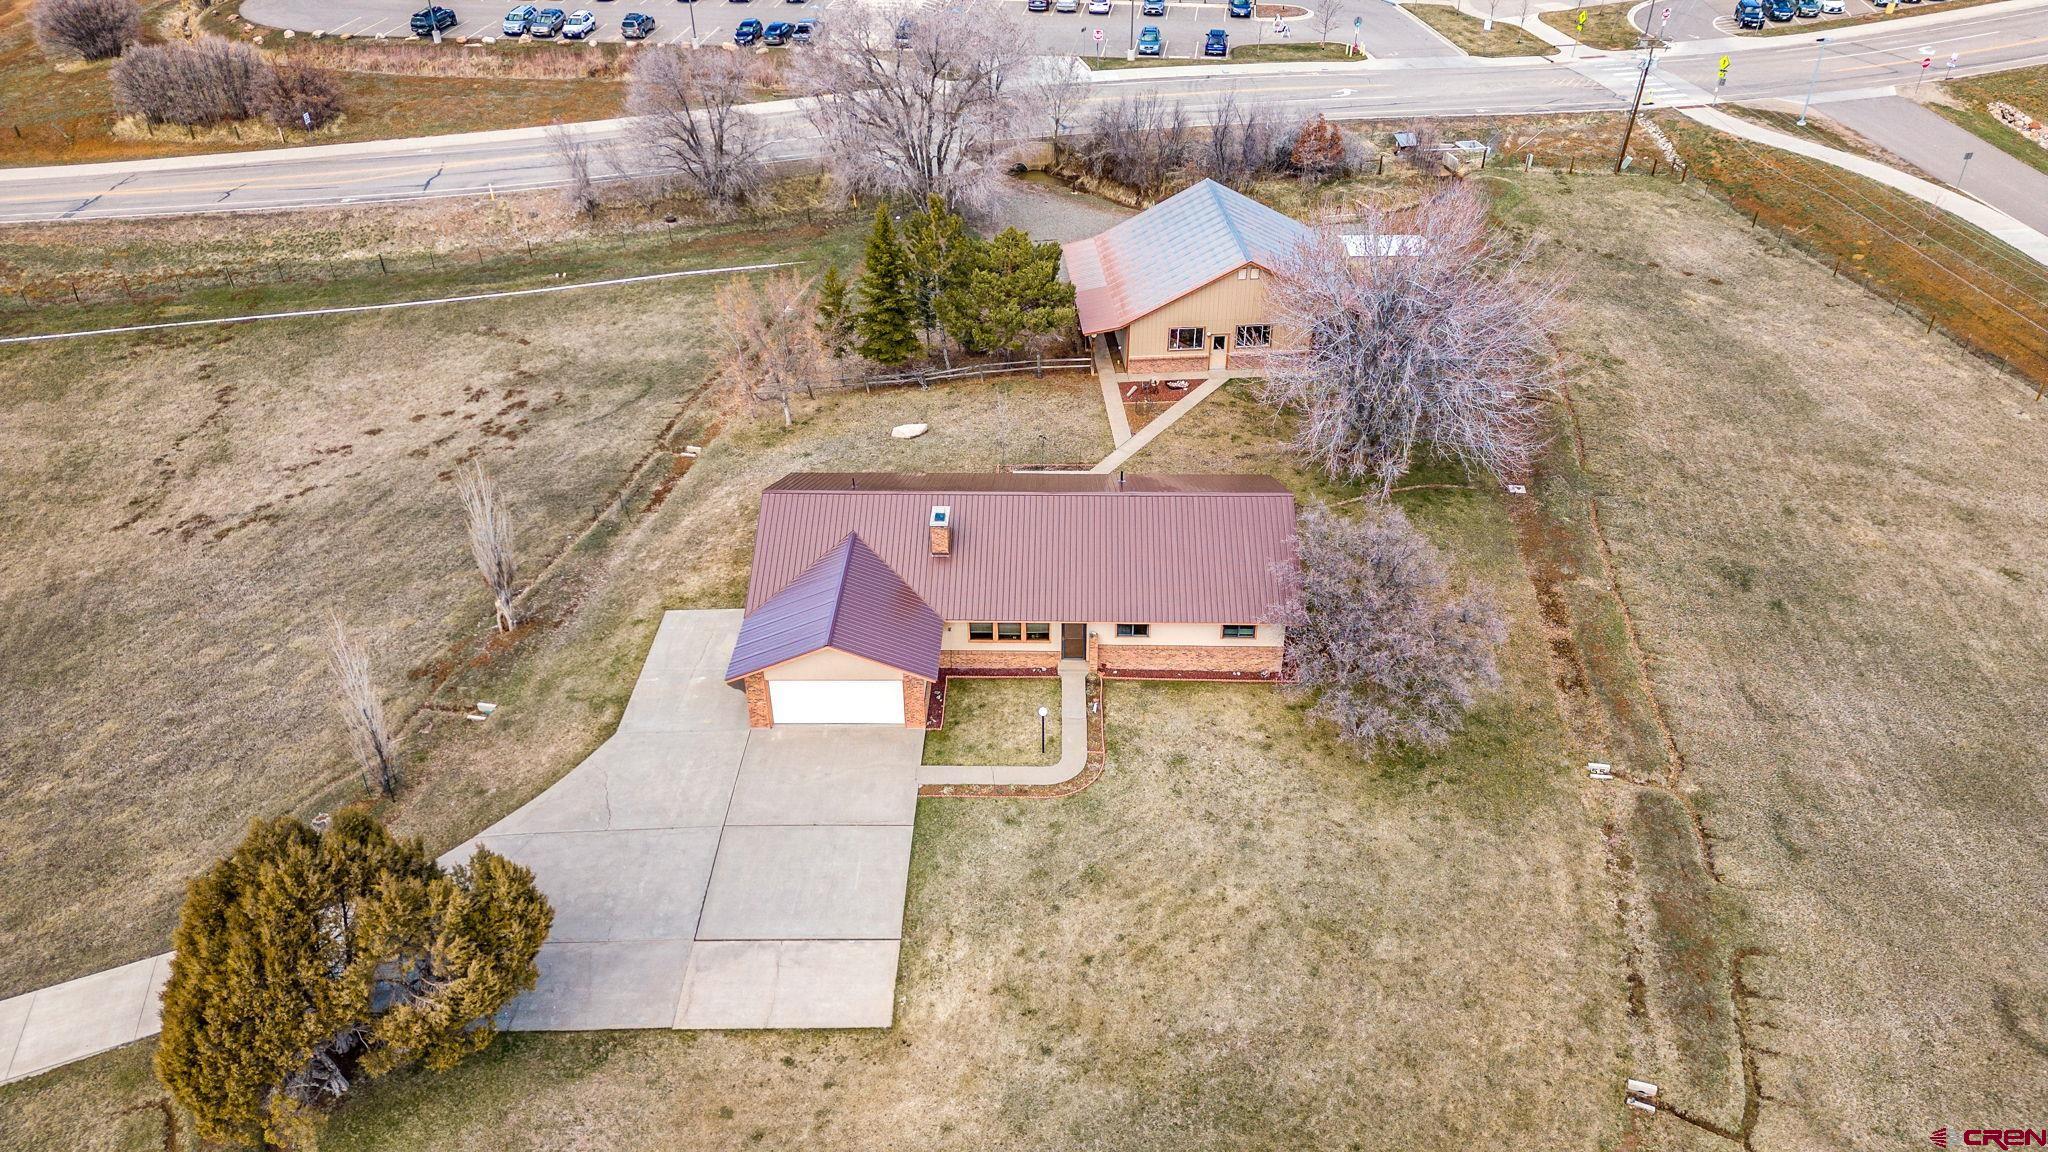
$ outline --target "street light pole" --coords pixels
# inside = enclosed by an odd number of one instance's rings
[[[1816,38],[1817,52],[1815,63],[1810,79],[1809,87],[1802,105],[1802,109],[1796,124],[1802,127],[1807,125],[1807,114],[1817,83],[1818,76],[1824,59],[1825,46],[1830,38],[1824,36]]]
[[[695,15],[695,0],[685,0],[688,5],[693,50],[700,46]]]
[[[1047,752],[1047,726],[1048,708],[1041,705],[1038,709],[1038,716],[1041,722],[1041,756]]]

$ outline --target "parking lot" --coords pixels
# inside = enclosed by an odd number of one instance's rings
[[[1636,26],[1657,31],[1669,41],[1718,39],[1741,34],[1734,15],[1737,0],[1658,0],[1634,11]],[[1768,21],[1765,29],[1813,28],[1815,35],[1825,34],[1826,28],[1817,26],[1844,19],[1867,16],[1881,9],[1867,0],[1842,0],[1843,11],[1816,18],[1800,17],[1789,23]],[[1923,11],[1939,7],[1942,0],[1927,0],[1916,5],[1902,4],[1901,12]],[[1789,31],[1777,35],[1793,35]]]
[[[1139,16],[1136,0],[1112,0],[1110,13],[1090,15],[1083,0],[1079,13],[1028,12],[1025,0],[1003,0],[1044,53],[1118,57],[1135,48],[1135,35],[1148,24],[1160,28],[1166,58],[1198,57],[1205,32],[1212,27],[1227,30],[1232,50],[1253,44],[1315,42],[1323,20],[1318,12],[1285,20],[1229,18],[1227,3],[1172,0],[1164,17]],[[729,44],[740,21],[753,17],[764,22],[813,18],[828,28],[836,5],[844,10],[865,0],[572,0],[557,3],[565,12],[585,7],[596,15],[599,25],[588,41],[529,41],[535,50],[576,50],[589,41],[619,42],[621,18],[630,11],[652,16],[658,24],[646,44]],[[241,14],[258,24],[332,36],[406,38],[411,15],[423,6],[416,0],[245,0]],[[1397,6],[1378,0],[1332,0],[1329,41],[1348,44],[1356,33],[1368,55],[1385,58],[1456,55],[1455,48]],[[512,2],[482,7],[473,0],[449,3],[459,22],[443,33],[444,39],[504,39],[501,23]]]

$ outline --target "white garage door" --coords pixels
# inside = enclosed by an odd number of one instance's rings
[[[774,724],[778,725],[795,724],[903,724],[905,718],[901,682],[897,680],[834,681],[830,680],[770,680],[769,687]]]

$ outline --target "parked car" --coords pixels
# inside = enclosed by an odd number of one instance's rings
[[[1844,14],[1846,10],[1845,0],[1820,0],[1820,7],[1823,14],[1830,15],[1837,15]]]
[[[788,45],[796,27],[792,22],[778,21],[771,21],[766,26],[763,33],[763,44],[773,46]]]
[[[1737,24],[1739,29],[1761,29],[1766,24],[1762,0],[1738,0],[1736,11]]]
[[[806,45],[812,43],[817,24],[814,19],[803,19],[796,22],[791,37],[791,42],[796,45]]]
[[[587,10],[576,10],[569,15],[561,31],[565,39],[581,40],[592,34],[598,28],[598,21],[594,13]]]
[[[912,45],[915,29],[915,23],[911,19],[906,18],[899,21],[895,29],[894,40],[897,49],[907,49]]]
[[[1141,15],[1148,17],[1163,17],[1167,14],[1165,0],[1142,0]]]
[[[524,4],[509,11],[504,18],[501,27],[502,34],[509,37],[516,37],[524,34],[528,22],[538,10],[536,6],[531,4]]]
[[[1089,0],[1087,10],[1089,15],[1109,15],[1112,11],[1112,5],[1111,0]]]
[[[1219,57],[1224,57],[1228,55],[1228,39],[1227,32],[1222,29],[1210,29],[1207,33],[1204,41],[1202,54],[1206,57],[1212,56]]]
[[[1079,9],[1078,0],[1055,0],[1055,11],[1062,14],[1070,14],[1077,13]]]
[[[1795,14],[1802,18],[1818,18],[1821,14],[1821,6],[1819,0],[1795,0]]]
[[[740,22],[734,33],[734,44],[743,47],[753,45],[761,40],[763,33],[763,23],[760,19],[748,18]]]
[[[641,40],[652,34],[656,27],[656,19],[649,15],[638,13],[628,13],[621,21],[621,35],[626,40]]]
[[[1229,0],[1228,15],[1233,18],[1251,18],[1254,14],[1254,0]]]
[[[563,28],[566,21],[566,14],[560,8],[547,8],[539,11],[528,23],[527,30],[529,36],[539,38],[549,38],[560,32]]]
[[[439,6],[431,6],[412,15],[410,22],[410,30],[415,36],[428,37],[439,31],[445,31],[458,23],[458,18],[451,9]]]
[[[1052,5],[1050,0],[1027,0],[1027,10],[1031,12],[1047,12],[1051,10]]]
[[[1790,22],[1795,18],[1796,12],[1795,0],[1767,0],[1766,15],[1772,22]]]
[[[1136,50],[1139,56],[1161,56],[1163,49],[1163,38],[1158,27],[1153,25],[1146,25],[1139,33]]]

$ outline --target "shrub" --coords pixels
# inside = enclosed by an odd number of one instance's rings
[[[142,118],[152,124],[208,125],[245,120],[255,114],[271,68],[252,46],[210,36],[188,43],[140,46],[126,53],[115,65],[110,76],[116,108]]]
[[[280,128],[318,129],[330,123],[342,113],[344,104],[342,89],[334,74],[325,69],[301,63],[285,62],[270,68],[260,82],[255,104],[269,123]]]
[[[76,56],[89,62],[116,57],[139,36],[141,25],[141,8],[132,0],[38,0],[29,12],[33,35],[40,48],[52,57]]]
[[[305,1147],[313,1142],[319,1112],[364,1081],[410,1064],[444,1070],[490,1042],[496,1012],[537,980],[535,959],[554,915],[526,869],[480,849],[467,865],[443,871],[416,840],[396,840],[368,814],[344,811],[324,834],[290,817],[255,822],[236,851],[191,883],[177,930],[155,1061],[156,1073],[208,1142]]]

